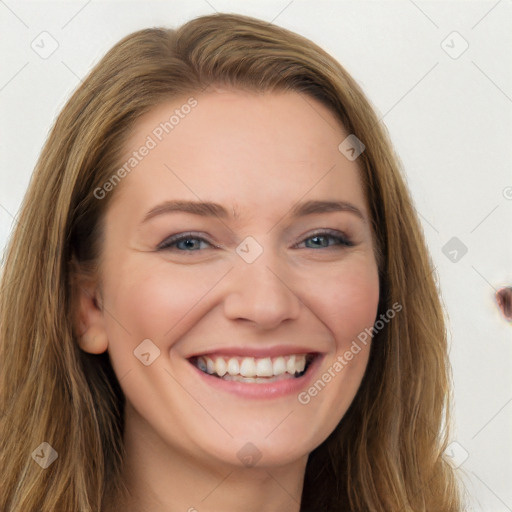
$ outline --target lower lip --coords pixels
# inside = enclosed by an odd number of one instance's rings
[[[214,377],[202,371],[190,362],[189,364],[196,372],[205,383],[217,389],[231,393],[245,398],[266,399],[276,398],[298,393],[309,385],[320,365],[323,358],[323,354],[318,354],[310,364],[305,374],[298,378],[294,378],[278,381],[266,383],[249,383],[234,381],[228,381],[218,377]]]

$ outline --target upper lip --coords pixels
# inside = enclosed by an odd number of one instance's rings
[[[218,348],[195,352],[187,357],[187,359],[200,356],[235,356],[261,358],[283,356],[295,354],[315,354],[320,352],[317,350],[313,350],[309,347],[294,345],[278,345],[271,347],[250,347],[246,346],[242,347],[220,347]]]

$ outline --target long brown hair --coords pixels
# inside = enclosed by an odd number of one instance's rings
[[[106,353],[92,356],[79,349],[74,326],[77,275],[101,280],[99,260],[102,244],[104,214],[116,191],[99,200],[93,193],[118,170],[123,144],[140,116],[163,101],[198,93],[212,83],[257,91],[292,90],[327,104],[350,134],[355,134],[367,147],[358,159],[377,249],[381,295],[378,316],[399,303],[403,310],[374,335],[367,370],[353,403],[331,436],[309,455],[300,511],[456,512],[461,510],[460,493],[454,471],[443,458],[450,424],[450,377],[444,314],[423,233],[388,135],[361,89],[339,63],[312,42],[290,31],[241,15],[217,14],[194,19],[176,30],[161,28],[141,29],[118,42],[93,69],[60,113],[40,156],[6,250],[0,301],[1,418],[0,463],[4,488],[0,494],[0,510],[12,512],[103,511],[109,498],[122,489],[121,476],[124,397]],[[31,456],[46,441],[59,456],[44,471]]]

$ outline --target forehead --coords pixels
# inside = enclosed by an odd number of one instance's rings
[[[352,199],[364,210],[364,197],[357,162],[348,160],[337,148],[348,134],[334,114],[317,100],[295,91],[258,93],[235,90],[217,90],[212,92],[179,98],[156,106],[137,121],[126,143],[125,162],[146,147],[144,158],[138,155],[136,164],[115,192],[126,196],[127,201],[136,196],[146,204],[162,200],[180,198],[212,200],[222,203],[237,216],[241,216],[246,208],[295,202],[301,199]]]

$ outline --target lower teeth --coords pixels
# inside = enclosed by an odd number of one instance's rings
[[[281,375],[272,377],[244,377],[240,375],[231,375],[227,374],[220,378],[224,380],[230,381],[234,381],[252,383],[268,383],[280,380],[285,380],[297,377],[286,373]]]
[[[251,383],[268,383],[276,381],[283,380],[298,378],[302,377],[306,372],[308,368],[309,363],[302,372],[298,373],[298,372],[293,375],[286,373],[282,374],[278,376],[268,377],[245,377],[241,375],[235,375],[225,374],[222,378],[216,374],[210,374],[204,371],[208,375],[228,381],[233,381]]]

